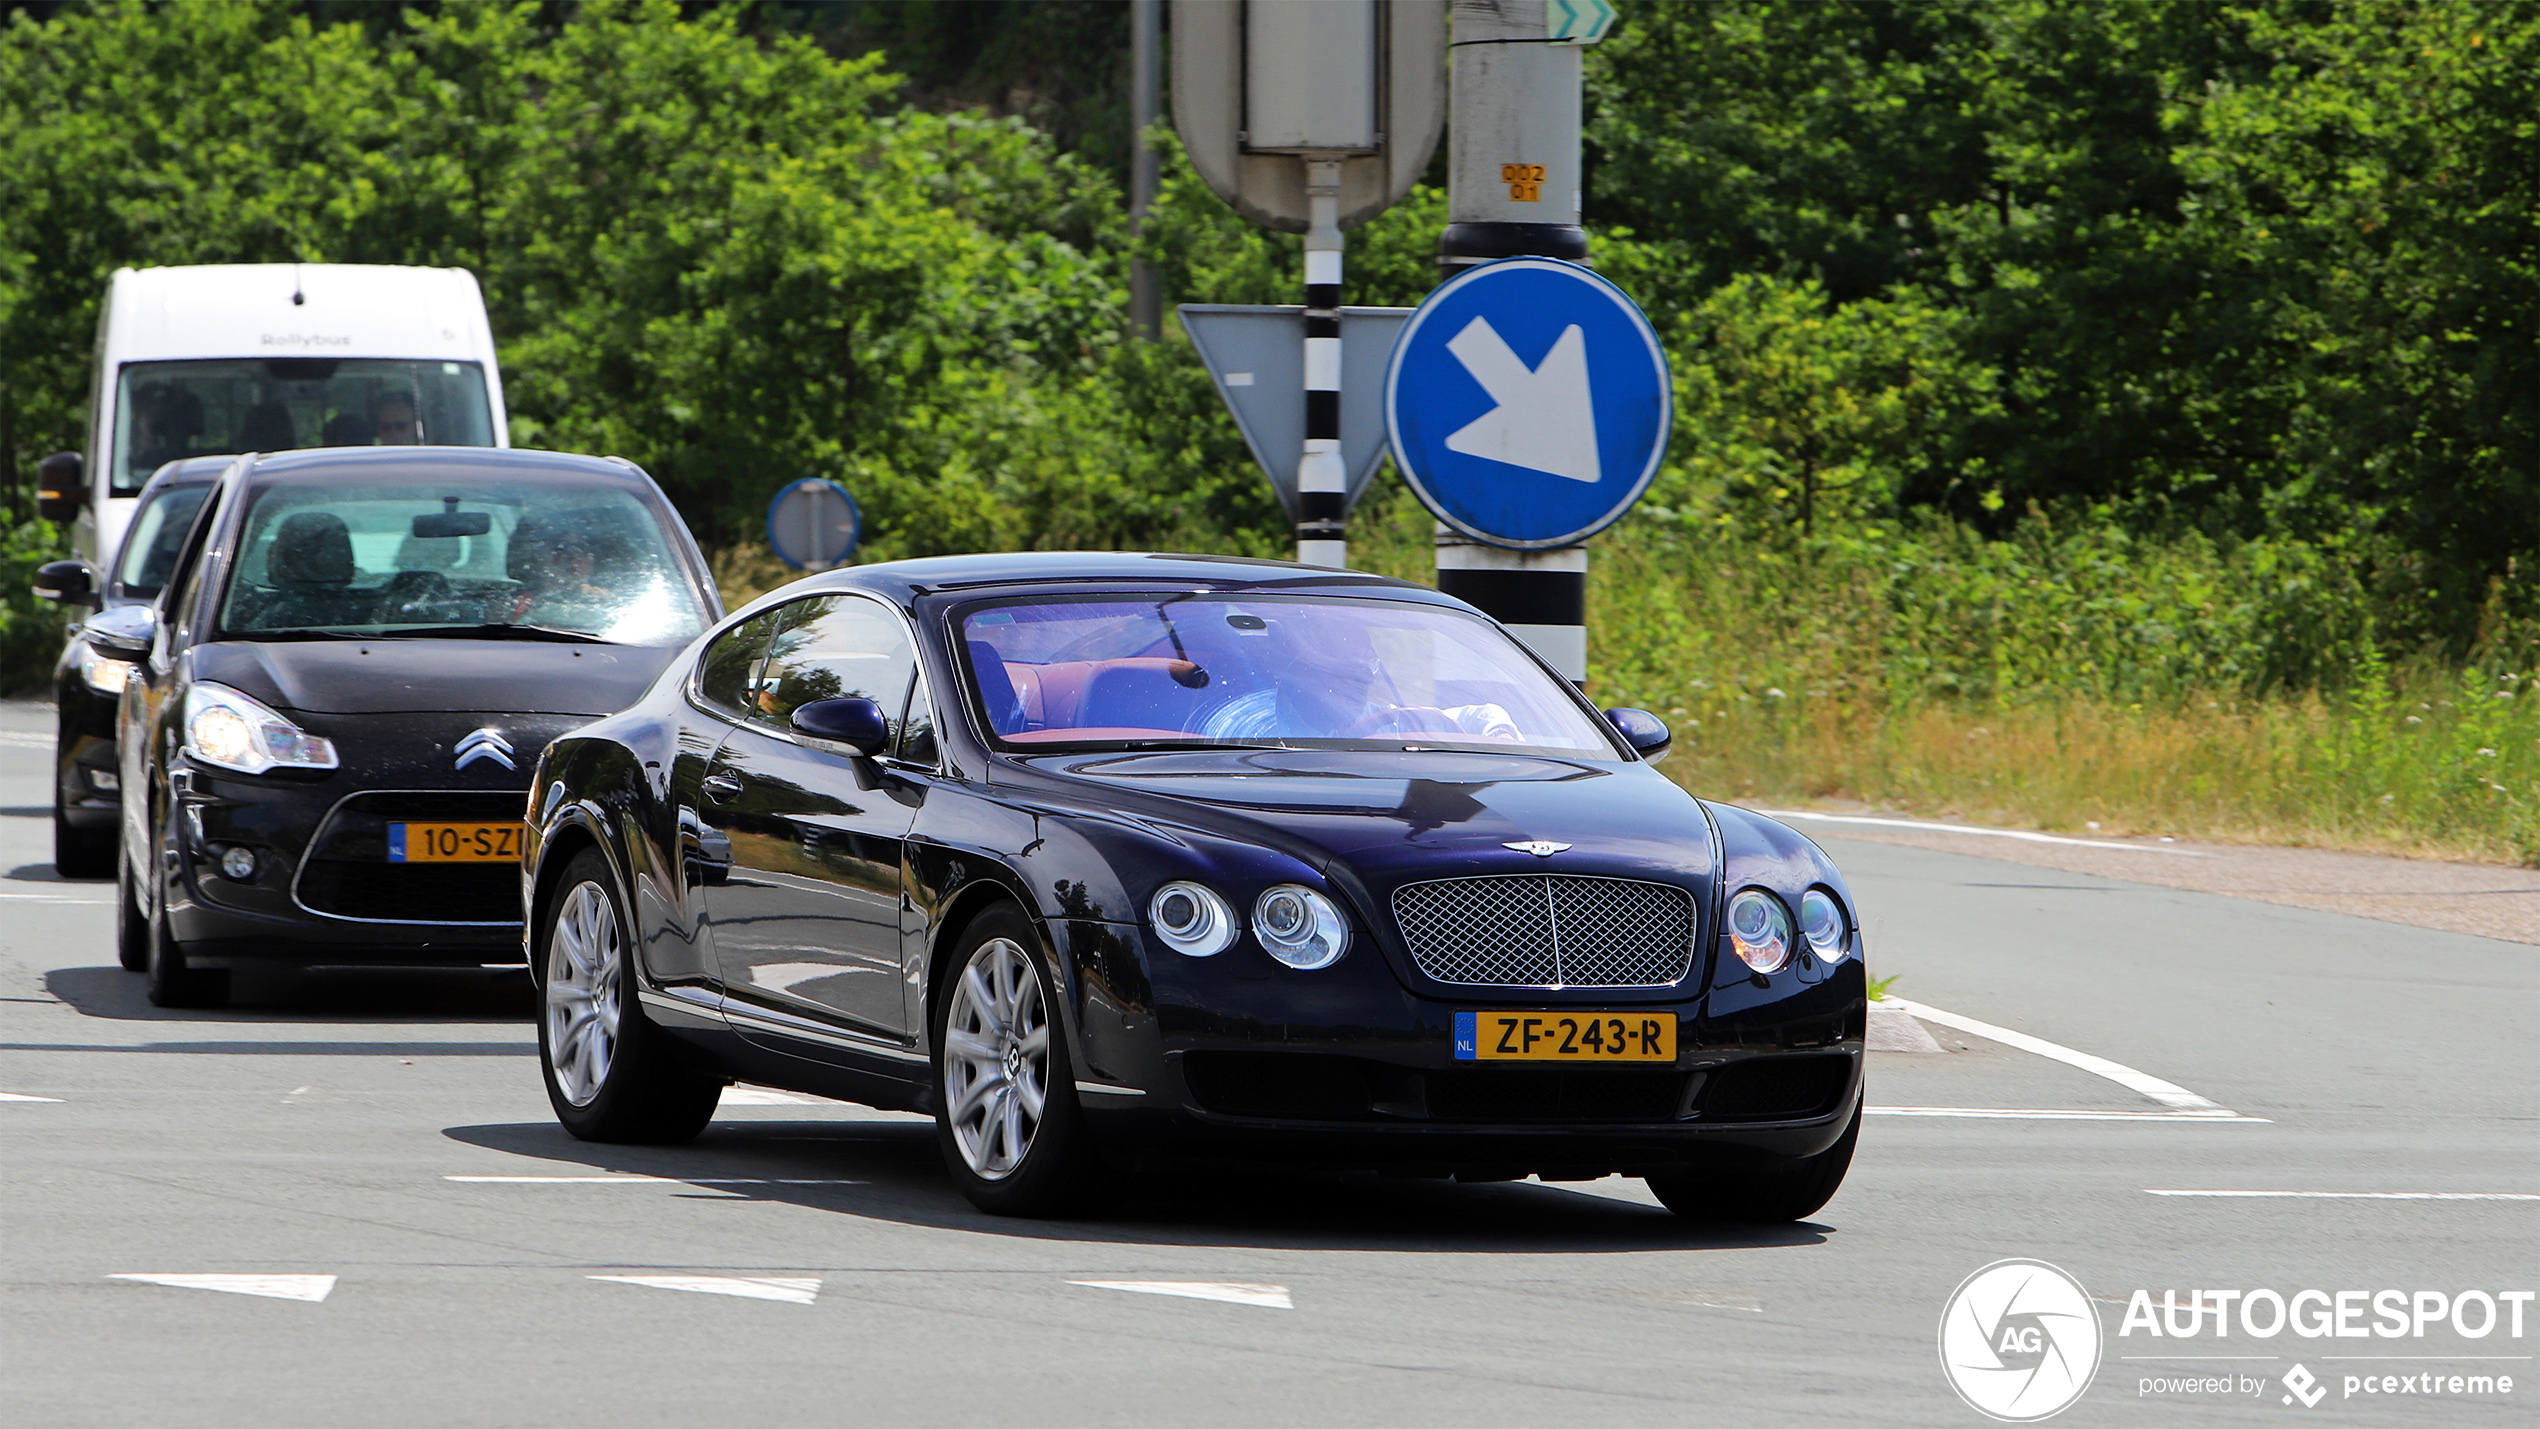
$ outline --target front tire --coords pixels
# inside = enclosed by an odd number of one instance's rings
[[[167,900],[163,892],[149,920],[146,970],[148,1002],[163,1008],[218,1008],[228,1003],[230,975],[227,970],[189,967],[183,946],[175,937],[168,918]]]
[[[954,948],[951,980],[938,999],[934,1023],[936,1115],[939,1145],[951,1176],[975,1206],[993,1215],[1056,1217],[1082,1208],[1094,1188],[1101,1164],[1077,1100],[1056,993],[1033,926],[1020,910],[1009,905],[987,910],[966,928]]]
[[[118,872],[119,829],[88,830],[75,827],[67,819],[63,785],[67,776],[86,780],[86,774],[74,774],[66,756],[74,735],[66,728],[68,717],[66,713],[58,727],[53,800],[54,866],[62,878],[103,878]]]
[[[1650,1190],[1671,1210],[1688,1219],[1712,1222],[1760,1224],[1802,1220],[1820,1210],[1837,1191],[1853,1158],[1862,1118],[1858,1102],[1844,1134],[1828,1149],[1787,1169],[1767,1172],[1679,1173],[1645,1178]]]
[[[150,921],[139,911],[131,870],[119,847],[116,864],[118,900],[117,904],[116,937],[119,965],[127,971],[142,972],[148,968],[151,936]]]
[[[692,1140],[711,1122],[724,1080],[701,1067],[695,1057],[647,1019],[638,1000],[632,929],[610,865],[598,849],[586,847],[572,858],[542,909],[533,961],[540,990],[539,1042],[544,1080],[558,1120],[576,1138],[598,1142],[668,1144]]]

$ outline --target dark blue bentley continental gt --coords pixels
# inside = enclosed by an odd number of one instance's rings
[[[1476,1180],[1637,1175],[1686,1216],[1778,1221],[1811,1215],[1841,1182],[1859,1132],[1866,999],[1857,919],[1841,876],[1812,842],[1757,814],[1692,798],[1649,766],[1670,735],[1645,711],[1599,711],[1496,624],[1435,590],[1369,576],[1259,561],[1103,553],[937,558],[830,572],[769,595],[692,644],[641,701],[551,744],[534,773],[524,875],[546,1085],[564,1126],[589,1140],[670,1141],[694,1136],[733,1077],[933,1115],[951,1176],[985,1210],[1042,1215],[1077,1205],[1099,1169],[1197,1161],[1309,1162]]]

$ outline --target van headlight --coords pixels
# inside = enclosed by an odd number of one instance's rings
[[[307,733],[287,719],[243,693],[222,685],[202,683],[189,687],[185,703],[186,753],[199,762],[252,775],[279,768],[329,770],[338,768],[338,757],[330,740]]]
[[[1300,970],[1314,970],[1330,966],[1342,956],[1348,943],[1348,925],[1335,904],[1326,895],[1300,885],[1276,885],[1260,895],[1254,908],[1253,931],[1265,950],[1281,963]]]

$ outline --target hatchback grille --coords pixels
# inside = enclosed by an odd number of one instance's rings
[[[497,822],[521,820],[527,794],[517,791],[384,791],[353,794],[339,803],[311,841],[297,884],[297,899],[308,911],[344,918],[423,923],[476,924],[518,923],[520,916],[520,866],[516,863],[393,863],[388,860],[387,825],[401,821]]]
[[[1442,983],[1483,986],[1576,987],[1666,986],[1681,980],[1689,971],[1694,944],[1691,895],[1674,885],[1625,879],[1568,875],[1500,875],[1406,884],[1393,895],[1394,912],[1414,961],[1425,974]]]

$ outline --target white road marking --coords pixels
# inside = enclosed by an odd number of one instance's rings
[[[57,747],[57,738],[33,732],[11,731],[0,731],[0,746],[52,749]]]
[[[1865,1106],[1864,1111],[1869,1115],[1981,1119],[2115,1121],[2272,1124],[2269,1118],[2249,1116],[2223,1109],[2211,1111],[2147,1111],[1897,1106]]]
[[[51,894],[0,893],[0,901],[8,901],[58,905],[96,906],[103,907],[111,906],[111,899],[82,898]]]
[[[2123,842],[2080,839],[2026,831],[1996,829],[1923,821],[1861,816],[1850,816],[1791,810],[1761,810],[1766,816],[1778,819],[1798,819],[1842,824],[1876,826],[1974,836],[1996,837],[2021,841],[2200,858],[2215,857],[2208,853]]]
[[[1285,1286],[1253,1283],[1091,1280],[1069,1280],[1069,1284],[1120,1291],[1206,1300],[1265,1308],[1294,1309],[1290,1293]]]
[[[1966,1031],[2015,1048],[2054,1060],[2115,1082],[2173,1110],[2236,1115],[2227,1108],[2185,1088],[2108,1059],[2071,1049],[2044,1039],[1901,998],[1889,997],[1881,1002],[1906,1011],[1923,1020]]]
[[[592,1280],[625,1283],[651,1288],[742,1297],[808,1305],[814,1303],[821,1282],[819,1278],[595,1275]]]
[[[543,1185],[692,1185],[713,1186],[736,1185],[861,1185],[869,1183],[859,1180],[816,1178],[719,1178],[628,1175],[543,1176],[486,1175],[446,1175],[445,1181],[465,1183]]]
[[[61,1099],[23,1094],[0,1092],[0,1101],[15,1102],[46,1103],[59,1103]]]
[[[758,1087],[734,1086],[725,1089],[720,1098],[720,1105],[730,1106],[781,1105],[839,1105],[831,1099]]]
[[[2168,1197],[2234,1198],[2341,1199],[2428,1201],[2540,1201],[2540,1193],[2486,1192],[2378,1192],[2148,1189],[2146,1194]]]
[[[182,1274],[120,1273],[108,1278],[167,1286],[309,1302],[324,1302],[338,1281],[336,1275],[282,1274]]]
[[[1751,1296],[1731,1292],[1692,1291],[1660,1297],[1668,1302],[1698,1307],[1762,1313],[1763,1308],[1759,1300]]]

